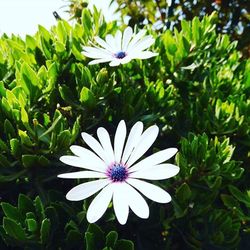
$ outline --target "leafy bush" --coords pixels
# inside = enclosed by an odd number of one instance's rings
[[[250,229],[249,225],[250,199],[249,191],[250,117],[250,61],[241,58],[241,53],[236,50],[236,43],[231,41],[227,35],[218,35],[215,30],[216,19],[214,15],[204,17],[201,21],[196,17],[191,22],[183,20],[181,30],[167,31],[158,36],[149,26],[146,30],[156,38],[153,50],[159,53],[157,57],[142,61],[134,60],[120,67],[111,68],[107,64],[88,66],[89,59],[81,54],[81,46],[89,43],[97,35],[104,38],[106,34],[117,32],[117,22],[106,23],[96,9],[92,14],[85,8],[82,14],[82,24],[77,23],[72,27],[63,19],[49,31],[40,25],[35,36],[26,36],[25,40],[13,35],[8,38],[5,34],[0,40],[0,155],[1,221],[0,232],[1,238],[0,243],[1,249],[15,247],[23,249],[172,249],[247,249]],[[65,199],[65,192],[78,181],[57,179],[57,175],[68,171],[69,167],[59,162],[59,157],[67,153],[71,144],[82,144],[79,132],[84,131],[93,134],[99,126],[105,126],[114,135],[116,124],[124,118],[129,126],[140,119],[147,127],[155,123],[162,129],[154,150],[175,146],[180,148],[176,160],[181,169],[179,174],[170,180],[158,182],[162,187],[170,192],[173,202],[167,205],[150,203],[151,213],[149,220],[142,220],[131,215],[126,226],[119,226],[110,208],[106,214],[97,224],[88,224],[86,218],[86,209],[89,204],[89,199],[82,202],[70,202]]]
[[[180,27],[182,19],[191,20],[195,17],[203,18],[205,15],[209,15],[216,10],[218,17],[216,24],[216,32],[230,34],[231,38],[235,40],[239,40],[239,44],[238,46],[244,53],[249,58],[249,44],[250,40],[249,31],[250,27],[249,22],[249,18],[250,8],[248,0],[215,0],[209,1],[199,0],[193,1],[185,0],[187,1],[179,0],[180,1],[170,0],[167,1],[163,0],[143,0],[139,1],[133,0],[111,0],[112,3],[117,1],[117,12],[121,13],[123,19],[129,20],[129,25],[133,26],[137,25],[141,27],[148,23],[153,24],[157,30],[166,30],[166,28]],[[75,9],[73,4],[70,5],[70,9],[77,17],[77,9]],[[71,2],[79,2],[79,0],[71,0]],[[81,8],[85,7],[82,3]]]

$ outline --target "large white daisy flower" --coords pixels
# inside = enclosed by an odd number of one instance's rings
[[[140,32],[134,35],[131,27],[127,27],[124,31],[125,32],[117,31],[114,37],[109,33],[104,40],[99,37],[95,37],[95,40],[102,48],[95,46],[96,47],[83,46],[84,51],[82,53],[87,57],[95,59],[88,64],[97,64],[101,63],[110,62],[109,66],[116,66],[127,63],[133,59],[145,59],[150,58],[158,54],[148,51],[143,51],[150,47],[154,43],[155,39],[150,35],[143,37],[147,31],[143,30],[139,31]]]
[[[161,180],[169,178],[176,175],[179,171],[179,167],[172,164],[162,163],[176,154],[177,148],[169,148],[153,154],[138,162],[138,160],[151,146],[154,142],[160,129],[155,125],[151,126],[143,132],[143,122],[138,122],[132,127],[125,144],[126,134],[126,123],[122,120],[119,124],[116,131],[114,141],[114,150],[109,135],[106,129],[102,127],[98,128],[97,135],[100,142],[90,135],[86,133],[82,133],[82,137],[85,142],[94,152],[82,147],[74,145],[69,147],[75,156],[63,156],[59,159],[64,163],[76,167],[88,169],[88,170],[62,174],[57,177],[64,178],[98,178],[98,180],[90,181],[84,183],[76,186],[67,193],[66,198],[72,201],[78,201],[86,198],[100,191],[89,206],[87,213],[87,220],[91,223],[97,222],[105,212],[112,199],[115,214],[120,224],[125,224],[127,220],[129,212],[129,208],[138,216],[142,218],[149,218],[149,208],[145,200],[141,195],[142,194],[153,201],[161,203],[166,203],[172,201],[170,196],[164,189],[139,179],[154,180]]]

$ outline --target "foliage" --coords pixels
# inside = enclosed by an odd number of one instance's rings
[[[111,68],[107,64],[88,66],[89,59],[81,55],[81,46],[87,44],[97,35],[104,38],[107,33],[115,33],[118,28],[116,22],[106,23],[95,8],[92,14],[85,8],[82,13],[82,22],[72,27],[62,19],[49,31],[40,25],[36,36],[26,36],[25,41],[16,36],[8,37],[4,35],[0,40],[0,132],[0,170],[1,210],[0,243],[1,249],[13,247],[25,249],[148,249],[245,249],[249,244],[249,228],[250,196],[249,190],[250,118],[250,61],[242,58],[241,54],[227,36],[216,33],[215,25],[216,19],[215,15],[207,16],[200,20],[196,17],[191,21],[182,21],[180,29],[168,30],[159,35],[148,25],[147,31],[157,39],[151,51],[159,52],[159,56],[146,60],[134,60],[121,67]],[[65,199],[65,193],[79,181],[58,179],[56,175],[72,170],[58,160],[60,156],[66,154],[71,144],[82,144],[80,132],[85,131],[93,135],[98,127],[105,126],[113,136],[117,125],[121,119],[125,119],[129,127],[139,120],[143,121],[146,127],[155,123],[161,127],[161,133],[152,151],[174,146],[180,148],[176,160],[181,170],[175,178],[157,183],[171,193],[173,201],[166,205],[150,203],[151,214],[149,220],[142,220],[131,214],[127,226],[120,226],[114,217],[111,204],[105,216],[95,225],[88,225],[85,214],[91,198],[81,202],[70,202]]]
[[[243,50],[245,50],[246,55],[249,56],[249,48],[250,38],[249,33],[250,27],[249,23],[250,17],[250,8],[248,0],[209,0],[211,1],[198,0],[194,1],[174,0],[167,1],[163,0],[141,0],[143,1],[128,0],[124,1],[116,0],[118,4],[117,11],[120,11],[123,17],[129,18],[129,26],[139,25],[141,27],[148,23],[150,23],[154,25],[157,30],[166,30],[166,28],[180,27],[182,19],[191,20],[195,17],[203,17],[207,14],[212,14],[213,11],[217,11],[218,18],[216,25],[217,32],[222,33],[230,34],[233,40],[239,40],[239,47]],[[110,1],[115,3],[115,0]]]

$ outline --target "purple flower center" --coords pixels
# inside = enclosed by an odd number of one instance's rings
[[[119,59],[123,59],[126,55],[126,53],[122,51],[118,52],[115,54],[115,57]]]
[[[126,167],[121,164],[117,163],[114,164],[110,167],[109,168],[107,172],[108,177],[114,182],[122,182],[126,180],[128,176],[128,172]]]

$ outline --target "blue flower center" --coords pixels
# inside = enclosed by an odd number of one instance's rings
[[[126,55],[126,53],[122,51],[118,52],[115,54],[115,57],[119,59],[123,59]]]
[[[114,182],[121,182],[127,179],[128,175],[128,171],[127,171],[126,167],[125,167],[121,164],[114,164],[110,169],[109,167],[108,173],[107,173],[110,179]]]

